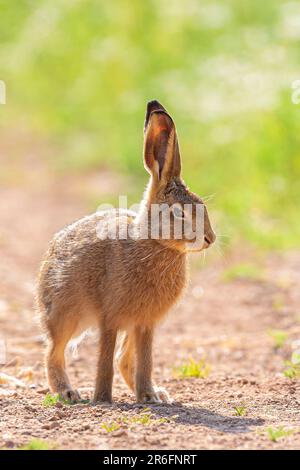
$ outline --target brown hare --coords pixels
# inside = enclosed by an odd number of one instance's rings
[[[150,180],[138,213],[122,211],[97,212],[70,225],[54,236],[40,270],[37,296],[38,308],[49,341],[45,360],[50,389],[73,403],[81,399],[78,392],[71,387],[66,371],[64,353],[67,343],[92,325],[100,328],[98,366],[94,402],[112,401],[113,364],[116,339],[119,331],[124,334],[117,360],[121,372],[127,384],[135,393],[138,402],[157,403],[169,400],[168,393],[152,384],[152,346],[154,331],[157,324],[179,298],[186,284],[187,252],[208,248],[215,241],[215,235],[211,227],[206,208],[201,199],[187,188],[181,177],[181,161],[175,126],[173,121],[163,106],[156,101],[150,101],[147,106],[144,135],[144,164],[150,175]],[[151,229],[152,219],[150,215],[152,206],[162,204],[170,208],[170,237],[163,237],[160,217],[158,235],[154,237],[140,237],[141,222]],[[196,207],[201,207],[203,216],[202,232],[197,235],[176,237],[174,226],[176,220],[183,224],[187,218],[191,228],[195,229]],[[114,238],[99,236],[98,229],[106,221],[125,225],[132,236]],[[193,209],[188,213],[184,208],[187,204]]]

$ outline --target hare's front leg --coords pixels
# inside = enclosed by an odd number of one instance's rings
[[[102,325],[100,336],[100,343],[98,365],[95,392],[93,402],[112,402],[112,393],[113,371],[113,367],[114,353],[117,333],[117,329],[109,329]]]
[[[136,349],[136,375],[135,379],[136,395],[137,401],[143,403],[160,403],[165,402],[170,403],[171,401],[167,392],[167,391],[162,388],[154,387],[152,381],[152,354],[153,332],[153,328],[139,327],[135,329]]]

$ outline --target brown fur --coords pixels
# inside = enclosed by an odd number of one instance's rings
[[[155,327],[182,293],[186,283],[188,240],[164,239],[99,239],[96,230],[98,223],[111,218],[117,218],[135,231],[144,215],[147,219],[152,203],[181,204],[189,203],[193,204],[202,203],[200,198],[188,190],[180,176],[181,164],[177,137],[174,123],[163,107],[157,101],[148,103],[145,132],[144,163],[151,177],[139,214],[135,214],[123,211],[107,213],[99,212],[79,220],[58,233],[52,241],[40,270],[37,300],[43,324],[48,336],[48,347],[46,357],[46,369],[51,390],[74,402],[79,400],[79,394],[71,388],[65,369],[64,351],[69,340],[95,324],[100,330],[98,369],[94,401],[112,401],[113,361],[117,332],[125,332],[118,356],[118,363],[122,374],[129,387],[135,391],[138,402],[153,402],[168,401],[168,394],[152,385],[152,344]],[[205,240],[200,248],[207,248],[215,239],[205,208]]]

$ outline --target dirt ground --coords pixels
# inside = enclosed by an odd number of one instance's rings
[[[34,165],[34,171],[24,172],[18,186],[6,180],[0,190],[0,335],[7,345],[6,365],[0,366],[0,448],[17,448],[36,438],[46,441],[50,447],[65,449],[241,449],[300,448],[300,383],[283,376],[284,363],[300,345],[299,275],[300,271],[300,252],[280,254],[257,255],[251,250],[235,250],[222,256],[209,256],[204,266],[197,262],[191,272],[191,282],[187,293],[182,301],[170,314],[157,331],[155,347],[155,380],[167,389],[174,400],[173,405],[151,405],[145,412],[145,406],[135,404],[133,395],[126,387],[117,370],[114,381],[114,404],[93,406],[89,404],[42,406],[47,391],[43,363],[43,340],[33,310],[34,282],[40,259],[52,234],[62,226],[85,213],[87,205],[78,199],[86,187],[95,186],[101,201],[101,182],[94,174],[81,177],[79,185],[76,178],[43,178],[43,168]],[[80,347],[76,358],[68,354],[69,371],[73,385],[78,388],[84,398],[90,398],[93,390],[97,345],[97,336],[90,336]],[[174,378],[173,368],[192,357],[197,361],[205,355],[211,370],[207,378]],[[260,274],[246,279],[224,280],[224,273],[238,262],[254,262],[260,266]],[[284,330],[289,335],[283,347],[276,349],[269,329]],[[294,432],[273,442],[266,428],[281,427]],[[20,379],[18,386],[9,379],[5,380],[3,374]],[[113,432],[114,424],[122,419],[121,426]],[[147,413],[150,419],[140,419]],[[111,175],[107,175],[106,184],[110,181]]]

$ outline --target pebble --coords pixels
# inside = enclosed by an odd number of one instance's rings
[[[114,437],[119,437],[127,434],[127,431],[123,429],[119,429],[121,430],[117,430],[111,433],[111,436]]]
[[[59,426],[59,425],[55,420],[54,422],[50,422],[45,424],[45,425],[42,426],[42,429],[50,430],[55,428]]]
[[[49,390],[48,388],[44,388],[36,390],[38,392],[36,393],[42,394],[46,394],[50,391]]]
[[[4,446],[4,447],[9,448],[13,448],[15,447],[15,443],[11,440],[7,440],[9,441],[5,441]]]

